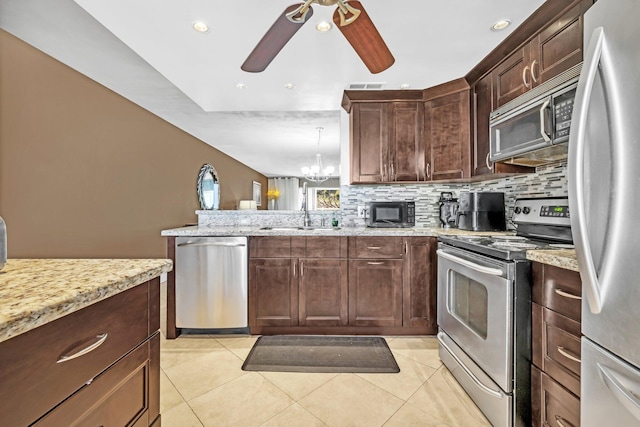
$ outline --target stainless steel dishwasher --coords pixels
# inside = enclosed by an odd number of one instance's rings
[[[175,254],[176,260],[175,273],[176,295],[176,327],[186,329],[235,329],[248,327],[248,246],[246,237],[177,237]]]

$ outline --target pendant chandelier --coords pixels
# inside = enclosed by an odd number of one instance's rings
[[[321,134],[324,128],[320,127],[317,127],[318,133],[317,151],[315,164],[311,166],[306,166],[301,168],[302,173],[304,178],[312,182],[320,183],[328,180],[331,176],[335,169],[333,166],[323,167],[322,158],[320,152],[320,144]]]

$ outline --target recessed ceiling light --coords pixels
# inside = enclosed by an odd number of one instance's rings
[[[401,84],[400,88],[403,89],[408,89],[412,86],[410,84],[406,83],[402,84]]]
[[[327,21],[320,21],[316,26],[317,31],[322,32],[326,32],[332,29],[332,24]]]
[[[290,90],[295,88],[295,85],[291,83],[288,83],[284,85],[285,88]]]
[[[246,85],[242,83],[237,83],[236,86],[237,89],[242,90],[246,89]]]
[[[503,19],[496,22],[491,26],[491,30],[494,31],[498,31],[502,30],[506,28],[510,25],[511,21],[508,19]]]
[[[204,22],[200,21],[197,21],[192,24],[194,29],[199,32],[206,32],[210,29],[209,28]]]

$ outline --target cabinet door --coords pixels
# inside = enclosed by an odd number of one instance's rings
[[[583,0],[556,20],[537,35],[531,42],[530,60],[531,74],[534,86],[543,83],[565,71],[583,60],[583,14],[593,4],[593,0]]]
[[[419,181],[424,170],[424,145],[422,135],[424,112],[424,104],[420,102],[394,102],[391,106],[390,135],[390,160],[388,181]]]
[[[476,176],[493,173],[493,169],[489,163],[490,145],[489,117],[493,109],[492,74],[488,74],[476,83],[474,90],[474,105],[475,109],[474,120],[474,148],[472,170],[472,175]]]
[[[369,259],[371,260],[349,260],[349,326],[402,326],[402,268],[403,261],[399,259],[395,260]]]
[[[580,400],[543,372],[532,366],[531,371],[531,410],[532,416],[531,425],[534,427],[555,427],[580,426]]]
[[[249,318],[250,326],[294,326],[298,324],[298,299],[297,260],[273,258],[269,259],[249,259]]]
[[[312,259],[304,258],[299,260],[300,275],[299,282],[299,324],[303,326],[346,326],[348,322],[348,265],[346,259]]]
[[[388,175],[389,149],[388,119],[389,113],[389,103],[357,103],[353,105],[350,117],[351,141],[350,153],[351,163],[351,183],[374,183],[386,181]]]
[[[514,52],[496,67],[492,73],[493,79],[493,88],[495,95],[495,104],[494,109],[503,105],[521,95],[530,89],[532,81],[530,71],[530,45],[528,44]]]
[[[429,327],[429,334],[437,334],[437,321],[436,304],[437,294],[436,271],[436,258],[435,251],[438,239],[430,237],[414,237],[405,239],[406,251],[404,260],[403,297],[403,326],[414,327]]]
[[[434,99],[425,103],[425,135],[427,152],[426,156],[427,162],[426,170],[427,180],[440,180],[470,177],[470,109],[469,90],[460,92]]]

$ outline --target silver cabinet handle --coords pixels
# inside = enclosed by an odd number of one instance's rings
[[[407,255],[408,253],[408,243],[406,240],[404,243],[404,254]]]
[[[545,110],[549,107],[551,99],[549,97],[542,105],[540,109],[540,131],[541,135],[546,142],[551,142],[551,138],[550,137],[545,131],[546,119]]]
[[[378,246],[377,246],[368,246],[367,249],[372,250],[378,250],[382,248]]]
[[[563,420],[565,419],[558,415],[555,416],[556,422],[560,427],[566,427],[564,423],[561,421],[565,421]]]
[[[564,349],[564,347],[558,346],[557,345],[557,349],[560,354],[567,358],[576,362],[581,363],[581,359],[578,356],[574,355],[567,350]]]
[[[205,243],[189,242],[184,242],[186,243],[181,243],[176,246],[181,247],[199,247],[206,246],[229,247],[243,247],[247,245],[245,244],[239,243],[215,243],[209,242]]]
[[[301,260],[300,265],[300,277],[303,277],[304,275],[304,264]]]
[[[381,265],[385,263],[383,262],[375,262],[369,261],[371,262],[367,262],[367,264],[372,265]]]
[[[293,267],[293,276],[296,277],[297,271],[297,261],[295,261]]]
[[[436,252],[438,256],[448,259],[462,265],[482,273],[497,276],[502,276],[503,274],[502,269],[496,268],[488,267],[476,264],[472,262],[458,257],[450,254],[439,248]]]
[[[499,399],[503,399],[503,393],[500,391],[496,391],[488,387],[481,382],[468,368],[458,357],[445,343],[442,338],[443,334],[442,332],[439,332],[437,336],[439,345],[442,345],[448,352],[456,361],[459,365],[476,384],[479,387],[488,394]]]
[[[604,34],[602,26],[594,30],[584,57],[583,67],[577,88],[572,118],[569,146],[568,176],[569,196],[572,213],[571,217],[572,231],[582,281],[589,308],[596,315],[602,311],[603,299],[602,290],[597,275],[586,227],[585,207],[584,174],[585,143],[588,112],[594,83],[596,79],[600,61],[603,54]],[[605,93],[611,93],[616,91],[610,91],[605,87]],[[606,67],[602,67],[601,72],[606,73]],[[606,79],[602,79],[602,84],[606,85]],[[604,101],[609,103],[607,96]]]
[[[390,165],[390,172],[391,180],[395,181],[396,179],[396,174],[394,172],[394,165],[392,162]]]
[[[563,291],[559,289],[554,289],[555,293],[563,297],[576,300],[581,300],[582,298],[583,297],[579,296]]]
[[[485,161],[487,167],[490,171],[493,167],[493,163],[491,162],[490,161],[490,153],[487,153]]]
[[[96,349],[104,343],[109,335],[106,332],[95,337],[96,341],[86,347],[82,349],[77,352],[70,355],[64,355],[60,356],[56,363],[63,363],[74,359],[82,356]]]
[[[534,60],[531,65],[531,68],[530,72],[532,79],[533,82],[537,83],[538,81],[535,76],[535,74],[534,70],[536,66],[538,61],[536,60]]]
[[[428,164],[427,162],[426,171],[426,178],[430,178],[431,176],[430,165],[430,161]]]
[[[526,66],[523,70],[522,77],[523,83],[526,88],[530,88],[531,87],[530,83],[527,82],[526,77],[528,73],[530,67],[528,66]]]
[[[600,371],[600,377],[618,401],[638,420],[640,420],[640,400],[635,393],[622,383],[614,371],[598,363],[597,366]],[[639,384],[634,384],[634,388],[638,388]]]

